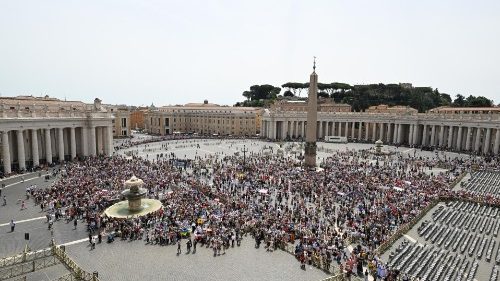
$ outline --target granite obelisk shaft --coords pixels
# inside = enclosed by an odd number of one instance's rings
[[[316,156],[317,124],[317,85],[318,77],[314,70],[310,76],[310,80],[308,98],[307,126],[306,138],[305,153],[305,163],[306,167],[311,168],[316,168]]]

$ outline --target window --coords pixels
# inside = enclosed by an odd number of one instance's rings
[[[165,126],[168,127],[170,126],[169,122],[169,118],[165,118]]]
[[[127,119],[125,118],[121,118],[121,126],[123,127],[127,127]]]

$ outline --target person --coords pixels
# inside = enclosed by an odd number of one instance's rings
[[[15,228],[15,224],[16,225],[13,219],[12,218],[10,223],[11,231],[12,232],[14,232]]]
[[[191,239],[189,239],[186,244],[187,246],[187,252],[190,252],[192,244],[192,243]]]
[[[98,243],[100,244],[102,241],[102,233],[103,232],[99,231],[98,236]]]
[[[94,237],[92,237],[91,240],[91,250],[95,249],[96,242],[96,238]]]
[[[74,230],[76,230],[78,222],[77,223],[77,218],[75,218],[73,223],[74,225]]]
[[[7,202],[6,200],[6,196],[4,194],[3,199],[3,206],[6,206]]]
[[[26,208],[24,199],[21,204],[21,210],[27,209]]]
[[[178,255],[181,254],[181,247],[180,238],[177,242],[177,253]]]

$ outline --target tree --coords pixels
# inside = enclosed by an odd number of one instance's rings
[[[329,94],[325,92],[322,91],[318,91],[317,96],[323,98],[329,98]]]
[[[445,93],[441,93],[440,96],[440,104],[442,105],[449,106],[453,103],[452,102],[451,96]]]
[[[287,88],[296,96],[300,97],[301,90],[303,89],[303,83],[292,82],[288,82],[282,85],[283,88]]]
[[[455,107],[462,107],[466,106],[466,104],[465,97],[463,95],[459,94],[457,94],[455,100],[454,100],[452,105]]]
[[[430,109],[441,106],[452,106],[487,107],[493,105],[493,101],[481,96],[476,97],[471,95],[466,98],[461,95],[457,95],[453,101],[449,94],[444,93],[440,93],[438,89],[434,89],[430,87],[404,87],[399,84],[383,84],[383,83],[363,85],[350,85],[345,83],[335,82],[330,83],[318,83],[318,97],[328,97],[333,98],[336,103],[342,102],[351,105],[352,109],[356,111],[362,111],[374,105],[386,104],[390,106],[400,105],[405,106],[410,106],[416,109],[420,112],[424,112]],[[244,106],[265,106],[273,102],[276,97],[280,92],[280,88],[269,85],[254,85],[247,91],[243,92],[243,96],[248,100],[240,104]],[[300,97],[301,90],[309,87],[309,83],[291,82],[287,82],[281,86],[286,89],[284,96],[289,97],[293,96]]]
[[[266,85],[255,85],[251,86],[249,91],[244,91],[242,95],[247,99],[242,105],[247,106],[262,106],[263,102],[258,101],[265,100],[275,100],[278,95],[281,91],[281,88],[272,86],[273,85],[264,84]]]

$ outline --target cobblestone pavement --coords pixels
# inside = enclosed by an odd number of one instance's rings
[[[138,155],[151,160],[156,159],[156,154],[174,153],[177,158],[187,159],[192,159],[196,156],[207,156],[215,154],[232,155],[237,152],[243,154],[242,150],[244,147],[248,150],[247,154],[261,152],[264,146],[271,147],[276,154],[281,143],[283,147],[290,146],[293,142],[270,142],[258,140],[250,140],[240,139],[228,140],[206,139],[189,139],[187,140],[171,140],[144,144],[119,151],[118,153],[122,154],[128,151],[138,152]],[[374,144],[364,143],[349,143],[345,144],[318,142],[318,146],[317,159],[318,163],[331,154],[328,150],[339,150],[344,151],[347,149],[369,149],[374,147]],[[423,157],[435,157],[435,152],[405,147],[384,146],[384,150],[400,152]],[[467,157],[469,155],[449,152],[443,152],[448,157]],[[167,149],[161,148],[162,144],[167,144]],[[144,138],[144,135],[136,134],[140,138]],[[198,143],[201,148],[196,148]],[[295,142],[298,146],[301,142]],[[442,151],[439,156],[443,156]]]
[[[176,256],[176,246],[166,246],[144,245],[144,241],[125,241],[117,240],[110,244],[105,243],[96,246],[96,250],[91,250],[87,242],[69,246],[65,249],[74,260],[84,268],[96,270],[102,280],[224,280],[237,280],[241,281],[252,280],[298,280],[302,281],[311,280],[317,281],[326,278],[327,274],[315,268],[308,266],[305,271],[300,269],[300,263],[291,255],[283,251],[267,252],[263,248],[255,249],[253,241],[248,235],[242,242],[241,247],[230,248],[225,255],[214,257],[212,249],[198,247],[196,253],[186,253],[185,242],[180,256]]]
[[[40,206],[35,206],[34,201],[32,200],[26,200],[26,187],[32,185],[36,185],[41,188],[44,188],[50,185],[53,181],[53,179],[47,182],[46,182],[43,177],[37,177],[31,180],[28,180],[11,185],[3,189],[2,194],[2,198],[5,194],[7,202],[7,206],[3,206],[3,199],[0,200],[0,225],[10,222],[11,219],[18,221],[45,216],[46,213],[41,211]],[[21,210],[21,201],[25,200],[26,208],[27,209]]]
[[[77,242],[66,247],[69,255],[87,271],[98,271],[103,280],[190,280],[194,279],[211,280],[320,280],[328,276],[321,271],[308,266],[306,271],[300,270],[300,264],[289,254],[279,250],[270,254],[263,249],[255,249],[250,238],[245,239],[241,247],[229,249],[226,255],[213,257],[210,249],[198,249],[198,253],[176,256],[175,247],[145,246],[143,241],[126,242],[117,240],[115,243],[98,245],[92,252],[88,248],[86,225],[80,221],[76,230],[73,230],[73,225],[62,220],[54,223],[53,237],[58,244],[72,242]],[[20,211],[21,205],[17,203],[18,199],[25,199],[26,186],[34,184],[42,188],[50,185],[52,181],[46,182],[43,177],[38,177],[38,173],[23,176],[25,181],[21,183],[21,177],[14,177],[3,181],[7,186],[1,193],[7,197],[7,206],[1,206],[3,200],[0,200],[0,257],[7,256],[21,252],[25,247],[24,232],[30,232],[29,247],[34,250],[48,247],[52,236],[51,231],[47,229],[45,214],[31,199],[25,202],[27,209]],[[213,140],[191,142],[169,141],[169,147],[167,151],[160,149],[161,143],[152,143],[147,147],[153,151],[143,151],[144,145],[127,150],[139,150],[139,155],[153,160],[158,153],[175,153],[179,158],[209,155],[214,153],[229,155],[239,152],[245,146],[249,153],[261,151],[264,146],[272,146],[275,154],[280,144],[253,140],[233,140],[227,141]],[[323,150],[318,152],[318,162],[329,154],[325,149],[366,149],[374,146],[370,144],[333,144],[317,143]],[[52,276],[46,272],[46,278],[40,275],[27,280],[49,280]],[[11,232],[8,223],[13,218],[16,222],[15,232]],[[433,156],[435,153],[417,150],[416,155]],[[405,148],[397,149],[403,153],[413,153],[413,149]],[[199,149],[193,144],[200,143]],[[453,157],[459,154],[447,154]],[[52,269],[57,273],[57,268]]]
[[[66,266],[60,263],[61,264],[59,264],[29,273],[26,276],[26,281],[49,281],[54,280],[62,276],[70,273],[70,272],[66,267]],[[14,280],[16,280],[15,277]]]

